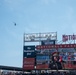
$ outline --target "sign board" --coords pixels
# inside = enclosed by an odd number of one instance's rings
[[[26,34],[24,36],[24,41],[27,42],[31,42],[34,41],[32,42],[36,41],[47,40],[57,40],[57,32],[51,32],[49,33],[38,33]]]
[[[72,34],[74,35],[62,35],[62,39],[64,43],[65,42],[71,40],[76,40],[76,35]]]
[[[31,46],[24,46],[23,49],[23,69],[26,70],[30,70],[34,69],[35,63],[35,57],[34,59],[35,55],[35,46],[33,45]]]
[[[26,70],[30,70],[34,69],[35,62],[35,58],[23,58],[23,69]]]
[[[28,64],[28,65],[36,63],[35,62],[35,58],[23,58],[23,64]]]
[[[46,49],[59,48],[76,48],[76,44],[58,44],[54,45],[43,45],[45,46],[40,45],[36,46],[36,48],[37,50],[42,49]]]
[[[36,69],[48,69],[49,68],[49,64],[38,64],[37,66],[36,64]]]
[[[33,70],[34,69],[34,65],[32,64],[28,65],[24,64],[26,65],[23,65],[23,69],[26,70]]]
[[[30,57],[34,58],[35,56],[35,46],[24,46],[23,55],[24,58],[32,58]]]

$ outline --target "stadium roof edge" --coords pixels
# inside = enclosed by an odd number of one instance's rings
[[[0,65],[0,69],[5,70],[11,70],[18,71],[22,71],[24,70],[20,67],[16,67],[8,66]]]

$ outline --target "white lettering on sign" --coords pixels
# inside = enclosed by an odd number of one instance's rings
[[[71,40],[76,40],[76,35],[72,34],[74,35],[62,35],[62,39],[64,43],[65,42]]]
[[[31,55],[31,53],[27,53],[27,55]]]
[[[24,50],[24,52],[34,52],[34,50]]]
[[[25,36],[25,39],[24,40],[28,42],[30,41],[34,41],[45,40],[49,40],[47,39],[52,40],[57,40],[57,33],[55,32],[51,32],[49,33],[39,33],[27,34],[23,35]]]

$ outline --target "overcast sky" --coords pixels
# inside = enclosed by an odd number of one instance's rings
[[[0,65],[12,66],[21,67],[22,67],[23,48],[23,34],[26,33],[35,33],[52,32],[57,32],[58,36],[57,35],[59,42],[61,39],[63,34],[74,34],[72,33],[76,34],[76,0],[0,0]],[[16,22],[16,26],[15,27],[14,22]]]

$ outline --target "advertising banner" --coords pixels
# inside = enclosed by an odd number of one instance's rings
[[[76,48],[76,44],[58,44],[54,45],[40,45],[36,46],[36,48],[37,50],[42,49],[48,49],[57,48],[55,49],[62,48]]]
[[[23,69],[26,70],[30,70],[34,69],[35,62],[35,58],[23,58]]]
[[[49,39],[52,40],[57,40],[57,32],[51,32],[49,33],[38,33],[26,34],[24,36],[24,41],[27,42],[31,42],[34,41],[32,42],[36,41],[47,40]]]
[[[35,46],[24,46],[23,55],[24,59],[25,57],[28,58],[32,58],[30,57],[34,58],[35,56]]]
[[[23,64],[29,64],[27,65],[31,64],[35,64],[35,58],[24,58],[23,60]]]
[[[62,35],[62,41],[65,42],[71,40],[76,40],[76,35],[72,34],[73,35]]]
[[[48,69],[49,67],[49,65],[47,64],[38,64],[37,66],[36,64],[36,69]]]
[[[34,69],[34,65],[33,64],[25,65],[27,64],[23,65],[23,69],[26,70],[33,70]]]

